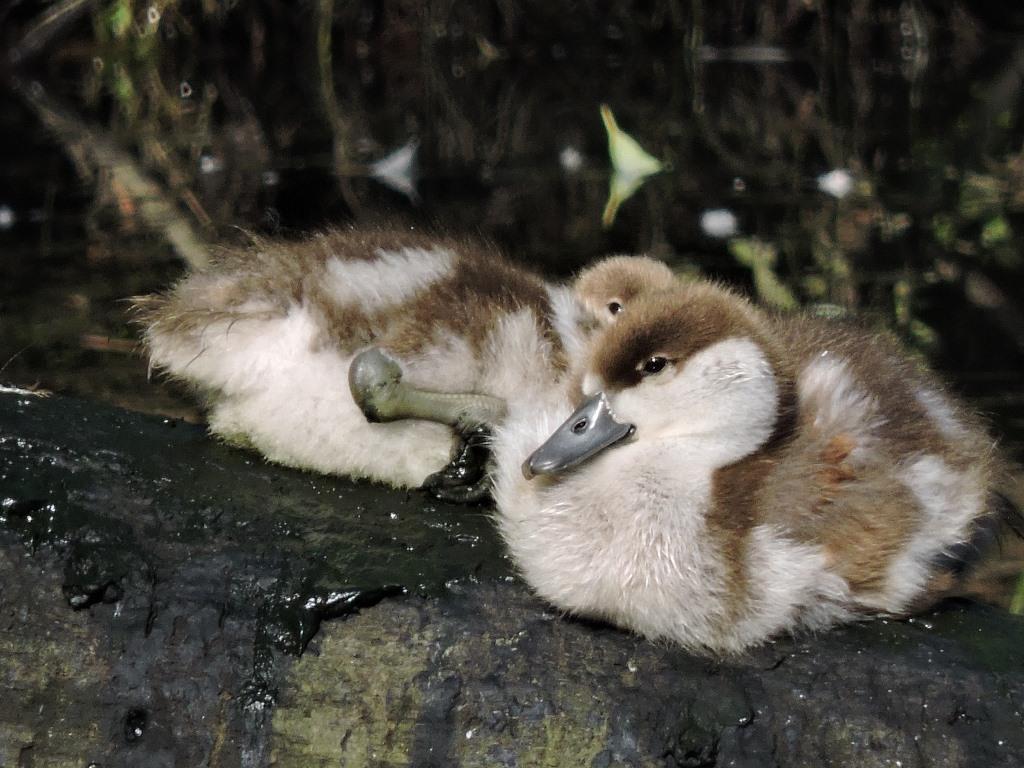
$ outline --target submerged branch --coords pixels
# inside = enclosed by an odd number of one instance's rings
[[[341,194],[346,204],[356,217],[361,211],[361,206],[349,180],[352,170],[352,161],[348,152],[350,131],[338,105],[335,90],[332,63],[332,28],[334,13],[334,0],[319,0],[317,7],[316,32],[316,74],[320,87],[321,106],[331,131],[332,137],[334,171]]]
[[[94,4],[95,0],[64,0],[47,11],[40,18],[22,37],[19,43],[12,48],[8,56],[11,64],[18,64],[40,52],[53,37],[79,18]]]
[[[209,260],[208,248],[189,220],[181,214],[165,190],[145,172],[137,160],[121,148],[99,128],[92,127],[49,97],[40,85],[15,83],[15,89],[37,116],[42,124],[50,131],[72,157],[108,172],[114,185],[125,192],[137,203],[136,208],[146,225],[161,232],[180,257],[196,270],[205,267]]]

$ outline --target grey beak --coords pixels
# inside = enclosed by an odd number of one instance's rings
[[[588,399],[524,462],[522,469],[524,475],[528,480],[537,475],[560,473],[587,460],[606,448],[633,435],[636,426],[619,422],[612,413],[606,396],[602,391]]]

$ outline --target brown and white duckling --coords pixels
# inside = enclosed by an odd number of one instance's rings
[[[637,298],[620,320],[596,340],[583,376],[584,403],[557,429],[559,406],[515,408],[495,435],[495,494],[499,527],[525,580],[543,597],[568,612],[606,619],[655,639],[666,638],[693,649],[733,653],[788,629],[820,628],[868,614],[905,614],[956,590],[975,546],[990,533],[1012,536],[1013,511],[1001,508],[993,489],[1001,469],[992,441],[976,418],[955,403],[935,379],[888,338],[810,318],[771,318],[738,296],[714,284],[696,283]]]
[[[422,418],[466,429],[479,425],[492,425],[503,417],[506,403],[493,401],[486,395],[478,393],[443,393],[420,388],[403,381],[402,365],[395,359],[399,352],[374,345],[355,357],[350,368],[349,379],[353,396],[370,421],[394,421],[411,418]],[[640,295],[676,285],[676,276],[667,265],[650,257],[618,255],[604,258],[581,272],[572,284],[572,311],[568,313],[568,326],[562,329],[571,338],[590,338],[594,330],[614,323],[628,303]],[[569,359],[576,366],[581,360],[581,348],[578,344]],[[556,310],[551,319],[565,321]]]
[[[334,231],[298,243],[255,240],[250,248],[225,250],[211,269],[191,274],[166,293],[136,300],[152,365],[196,387],[207,398],[211,432],[255,448],[270,460],[293,466],[384,481],[400,487],[415,487],[448,464],[458,440],[451,427],[466,412],[478,420],[500,420],[506,401],[540,396],[560,383],[573,360],[580,359],[589,334],[605,317],[592,317],[570,287],[551,285],[473,243],[406,232]],[[381,363],[394,369],[387,388],[361,390],[367,411],[378,410],[378,420],[420,416],[395,423],[368,423],[346,384],[354,358],[368,347],[377,347],[376,366],[355,367],[352,379],[379,376]]]
[[[616,319],[627,306],[639,296],[671,287],[676,284],[676,276],[666,264],[650,257],[629,255],[619,255],[604,258],[579,274],[574,283],[575,294],[587,310],[604,325]]]

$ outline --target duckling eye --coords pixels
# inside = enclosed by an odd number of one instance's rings
[[[621,304],[617,301],[611,301],[607,306],[609,312],[613,315],[617,315],[623,308]]]
[[[640,365],[639,369],[642,376],[649,376],[654,375],[662,371],[668,363],[667,358],[662,356],[655,356],[650,358]]]

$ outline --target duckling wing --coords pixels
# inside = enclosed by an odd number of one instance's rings
[[[956,404],[933,375],[909,358],[893,339],[843,324],[804,319],[786,330],[797,381],[795,434],[775,484],[778,506],[786,510],[785,497],[803,501],[783,517],[799,538],[824,544],[836,571],[847,580],[858,603],[868,610],[902,613],[937,591],[932,584],[941,557],[957,558],[957,548],[985,527],[977,522],[985,517],[997,464],[990,440],[977,418]]]

